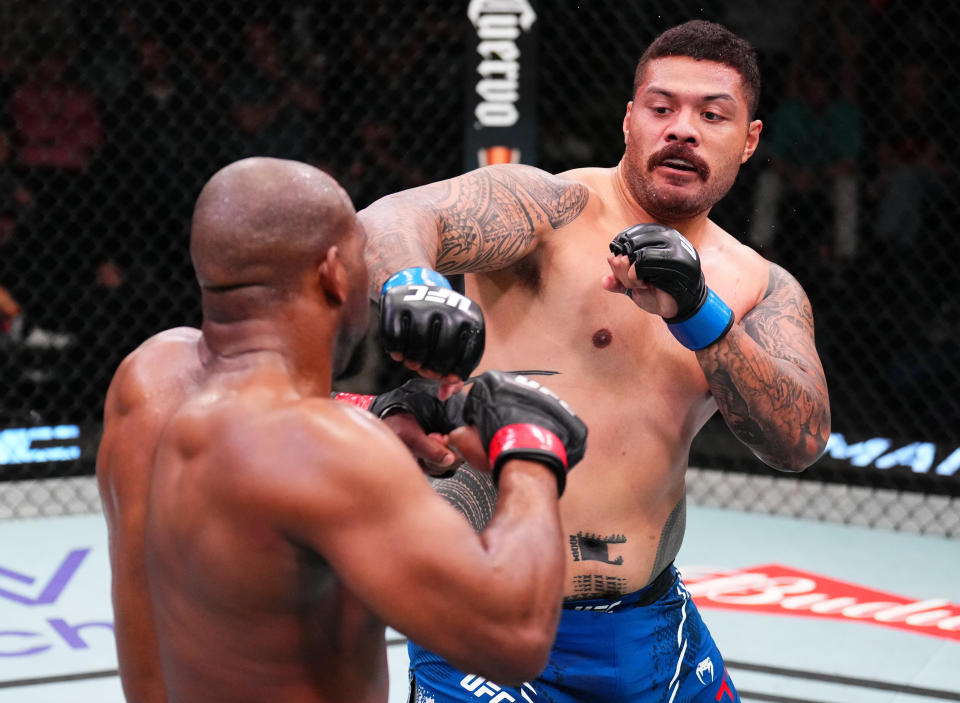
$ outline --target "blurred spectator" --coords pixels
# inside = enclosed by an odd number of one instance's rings
[[[89,171],[103,139],[100,109],[95,93],[69,73],[67,58],[60,46],[43,36],[37,38],[34,51],[27,63],[25,73],[14,89],[10,109],[16,148],[15,163],[23,174],[25,184],[36,201],[16,252],[22,263],[24,275],[54,270],[64,265],[81,272],[89,266],[86,259],[91,248],[89,226],[96,204],[90,201]],[[57,328],[64,323],[72,303],[79,291],[71,286],[75,281],[70,279],[54,287],[34,290],[34,286],[17,287],[16,294],[34,319],[45,327]]]
[[[237,126],[230,113],[233,106],[233,100],[227,89],[231,68],[228,53],[221,46],[200,40],[197,44],[187,43],[183,51],[187,66],[190,72],[186,84],[188,92],[186,100],[190,114],[182,126],[186,143],[184,156],[191,183],[203,183],[214,172],[236,158],[241,151],[241,140]]]
[[[875,149],[873,155],[875,173],[870,189],[875,253],[865,273],[873,277],[877,286],[890,291],[883,306],[894,341],[887,373],[901,406],[929,407],[930,387],[955,368],[960,337],[960,293],[957,289],[955,264],[960,250],[952,225],[944,215],[953,205],[953,191],[948,180],[946,151],[952,145],[946,116],[935,102],[934,75],[925,60],[910,54],[902,56],[882,97],[884,108],[873,121]],[[898,341],[896,335],[916,310],[924,310],[923,321]]]
[[[761,120],[770,116],[777,103],[783,97],[785,88],[783,78],[797,49],[796,42],[797,28],[805,23],[805,18],[816,10],[811,0],[778,0],[775,13],[759,11],[757,0],[726,0],[723,5],[721,22],[749,41],[755,48],[763,82],[758,113]]]
[[[0,280],[4,285],[0,285],[0,332],[5,353],[9,355],[11,344],[33,349],[63,349],[73,344],[74,338],[70,335],[45,329],[37,325],[35,316],[27,316],[16,294],[6,286],[29,291],[29,285],[24,279],[30,264],[29,240],[23,223],[28,217],[34,201],[34,197],[15,166],[12,145],[6,132],[0,130]]]
[[[898,257],[905,248],[916,249],[930,224],[928,213],[935,211],[932,207],[948,193],[944,179],[947,171],[941,141],[947,125],[937,123],[937,111],[932,104],[931,73],[923,60],[907,57],[895,70],[890,94],[883,102],[885,109],[876,116],[872,124],[876,133],[874,160],[876,175],[869,191],[875,204],[872,230],[881,249],[888,252],[894,248]]]
[[[12,163],[12,150],[9,138],[6,132],[0,130],[0,280],[9,285],[11,275],[15,275],[10,264],[17,263],[13,253],[20,243],[15,240],[22,212],[32,201],[32,194],[23,184],[14,169]],[[8,289],[0,285],[0,343],[0,347],[6,347],[8,343],[21,334],[22,317],[20,305]]]
[[[0,251],[3,251],[3,246],[8,243],[12,243],[18,229],[34,199],[33,195],[14,166],[13,151],[11,141],[6,131],[0,129]]]
[[[26,78],[13,90],[11,112],[19,145],[18,162],[45,180],[54,172],[67,173],[79,173],[86,170],[102,140],[99,105],[93,91],[70,78],[67,72],[67,59],[62,50],[47,40],[38,39],[38,51],[28,68]]]
[[[2,286],[0,286],[0,333],[7,335],[11,333],[14,323],[21,316],[21,309],[18,303],[9,292]]]
[[[98,185],[103,191],[103,229],[97,245],[99,252],[88,277],[94,304],[103,297],[115,296],[120,289],[130,295],[123,285],[127,278],[134,277],[141,295],[148,295],[152,285],[169,285],[171,304],[164,307],[165,317],[138,331],[145,337],[163,326],[182,324],[181,310],[187,295],[178,283],[189,281],[186,247],[186,226],[191,208],[193,175],[189,169],[195,148],[189,126],[196,116],[191,100],[193,96],[185,84],[183,70],[169,46],[155,34],[145,33],[137,41],[135,57],[136,78],[106,112],[107,137]]]
[[[426,181],[417,164],[404,156],[402,147],[398,142],[396,130],[391,123],[380,120],[370,120],[359,126],[359,140],[354,159],[343,179],[344,186],[358,204],[368,204],[381,197],[400,190],[424,184]]]
[[[823,252],[843,259],[852,257],[857,251],[858,225],[858,163],[861,147],[861,114],[855,102],[838,91],[826,72],[804,66],[794,73],[789,97],[778,106],[768,124],[766,135],[769,163],[758,175],[749,241],[769,257],[776,249],[784,201],[789,201],[790,210],[805,215],[803,231],[808,231],[819,222],[832,223],[832,243],[820,242]],[[787,231],[786,242],[795,241],[796,233]]]
[[[314,162],[320,153],[317,137],[321,129],[325,106],[319,86],[324,68],[322,61],[313,61],[298,66],[286,56],[274,26],[265,19],[254,17],[245,25],[243,58],[236,65],[228,86],[229,93],[237,98],[230,113],[240,132],[242,143],[240,155],[265,155]]]
[[[137,79],[137,68],[134,60],[137,44],[144,31],[136,8],[130,3],[116,3],[97,0],[85,0],[83,13],[76,17],[79,32],[84,39],[80,44],[81,69],[85,74],[97,77],[94,87],[103,104],[110,105]]]
[[[13,77],[14,69],[14,63],[11,59],[10,54],[0,45],[0,113],[2,113],[3,120],[0,126],[4,128],[8,127],[9,114],[7,115],[7,108],[14,86],[14,81]]]

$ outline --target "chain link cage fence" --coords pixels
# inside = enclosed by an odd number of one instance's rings
[[[149,335],[172,326],[199,323],[197,296],[187,254],[189,213],[201,186],[215,170],[245,155],[272,155],[308,161],[336,175],[360,208],[386,193],[462,173],[465,134],[472,128],[466,102],[477,81],[468,14],[484,1],[399,3],[364,0],[319,2],[3,0],[0,14],[0,515],[42,515],[98,509],[91,483],[104,391],[120,359]],[[817,340],[830,384],[834,432],[826,456],[799,477],[777,475],[747,454],[715,416],[695,442],[688,486],[695,502],[957,537],[960,480],[960,241],[950,225],[957,208],[958,141],[952,128],[957,67],[950,61],[959,9],[933,0],[779,0],[774,11],[762,0],[531,2],[499,3],[536,16],[536,45],[521,68],[535,73],[535,164],[553,172],[586,165],[614,166],[622,154],[621,124],[637,58],[650,39],[667,27],[693,17],[722,22],[755,43],[763,72],[761,147],[712,217],[724,228],[792,272],[809,293],[817,323]],[[396,380],[400,370],[382,359],[373,336],[345,388],[374,392]]]

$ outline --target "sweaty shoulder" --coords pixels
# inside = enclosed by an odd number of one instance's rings
[[[111,382],[106,403],[108,413],[112,411],[122,413],[143,402],[146,395],[164,394],[174,386],[179,387],[184,379],[190,376],[194,368],[199,367],[198,346],[200,331],[194,328],[181,327],[164,331],[149,338],[132,351],[120,364]]]
[[[297,398],[285,400],[258,393],[245,393],[243,398],[233,396],[223,402],[221,408],[211,413],[211,430],[224,447],[229,447],[237,460],[257,471],[260,467],[272,474],[279,465],[286,471],[296,472],[298,468],[356,457],[366,451],[378,451],[393,434],[371,414],[346,403],[324,398]]]
[[[266,407],[254,396],[240,403],[231,402],[228,409],[218,417],[208,418],[207,446],[219,455],[225,465],[234,467],[232,484],[242,488],[241,493],[260,509],[271,511],[281,525],[287,521],[287,516],[300,510],[322,511],[331,504],[340,506],[353,505],[388,471],[396,472],[402,462],[412,473],[420,473],[415,461],[400,461],[408,452],[391,431],[370,414],[349,404],[322,398],[301,399]]]

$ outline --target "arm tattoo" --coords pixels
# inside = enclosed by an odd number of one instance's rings
[[[495,510],[498,493],[489,472],[481,472],[464,463],[451,478],[433,478],[429,479],[435,491],[463,515],[476,532],[481,532],[491,520]]]
[[[437,265],[439,270],[495,270],[503,268],[527,254],[533,246],[535,234],[547,228],[557,229],[575,220],[587,202],[587,190],[583,185],[566,181],[533,169],[493,169],[475,170],[461,178],[446,183],[446,191],[434,209],[441,223]]]
[[[362,218],[368,234],[367,260],[372,286],[378,286],[393,273],[408,266],[429,266],[443,273],[455,273],[499,270],[523,258],[534,248],[536,235],[560,228],[576,219],[586,205],[589,195],[586,187],[531,167],[513,165],[482,168],[456,178],[387,196],[363,211]]]
[[[813,315],[808,299],[797,281],[781,267],[771,263],[768,288],[762,301],[743,318],[742,328],[735,326],[723,340],[697,353],[716,402],[731,431],[762,460],[775,468],[792,471],[801,470],[818,458],[825,447],[830,431],[830,413],[826,380],[815,348]]]

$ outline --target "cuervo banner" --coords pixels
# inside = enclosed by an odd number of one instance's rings
[[[472,48],[466,63],[468,88],[464,163],[465,171],[496,163],[535,163],[535,80],[537,53],[537,14],[534,0],[471,0],[467,9],[470,35],[467,45]]]

